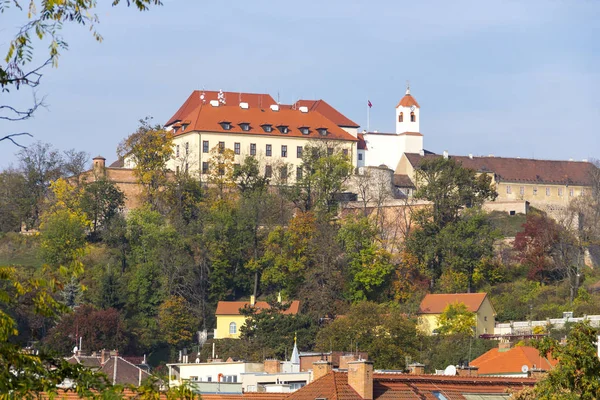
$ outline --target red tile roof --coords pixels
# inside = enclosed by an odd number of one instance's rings
[[[373,376],[373,399],[378,400],[419,399],[436,399],[434,392],[442,393],[447,399],[465,399],[465,394],[506,394],[509,390],[516,391],[535,386],[536,380],[525,378],[462,377],[458,376],[422,375],[412,375],[396,373],[388,373],[384,374],[375,372]],[[347,373],[343,372],[333,371],[288,396],[285,400],[314,400],[318,398],[326,398],[330,400],[363,400],[358,394],[348,383]]]
[[[198,106],[186,116],[191,122],[184,133],[180,131],[175,136],[193,131],[233,133],[239,134],[317,138],[332,140],[359,141],[356,138],[319,113],[314,111],[304,112],[297,110],[281,108],[276,112],[268,107],[264,108],[254,107],[243,109],[237,105],[233,106],[213,106],[209,104],[204,104]],[[277,126],[288,126],[288,133],[284,134],[278,130]],[[326,136],[321,136],[317,129],[326,128],[328,132]],[[272,132],[268,133],[262,128],[266,124],[271,124]],[[241,123],[248,123],[251,127],[246,131],[242,130]],[[222,122],[230,122],[230,129],[226,130],[222,127]],[[300,130],[301,126],[309,128],[309,134],[303,134]]]
[[[470,312],[477,312],[487,295],[486,293],[465,293],[461,294],[427,294],[420,304],[419,313],[422,314],[441,314],[448,304],[456,303],[457,302],[464,303]]]
[[[420,107],[416,100],[411,94],[406,94],[400,101],[396,107],[397,108],[401,106],[404,107],[410,107],[414,105],[415,107],[420,108]]]
[[[211,100],[218,100],[219,92],[212,90],[194,90],[180,108],[169,120],[166,124],[167,127],[176,121],[186,121],[188,115],[200,105],[202,104],[202,100],[200,100],[200,96],[204,93],[204,100],[205,104],[209,104]],[[239,107],[240,102],[248,103],[249,108],[267,108],[272,104],[278,104],[269,94],[256,93],[222,92],[227,105]]]
[[[302,106],[307,107],[309,111],[313,111],[317,112],[321,114],[336,124],[341,127],[355,128],[359,128],[359,125],[345,116],[325,101],[323,100],[298,100],[295,104],[289,107],[298,109],[297,108]]]
[[[218,301],[217,308],[215,314],[218,315],[240,315],[239,309],[243,308],[250,308],[250,301]],[[293,300],[287,310],[283,311],[283,314],[298,314],[300,306],[300,302],[297,300]],[[257,301],[254,306],[258,309],[268,309],[271,307],[268,302],[261,301]]]
[[[478,373],[482,375],[507,374],[518,374],[522,373],[522,366],[526,364],[530,370],[535,367],[539,369],[548,370],[552,369],[558,362],[558,361],[549,356],[548,358],[542,357],[537,349],[527,346],[519,346],[506,351],[501,351],[497,348],[490,350],[471,362],[470,365],[479,367]]]
[[[497,157],[483,157],[451,156],[449,157],[458,161],[466,168],[472,169],[478,172],[494,173],[498,181],[520,183],[575,184],[587,186],[591,185],[591,174],[597,168],[590,162],[543,160]],[[442,157],[434,154],[422,156],[416,153],[406,153],[409,162],[417,168],[423,160]]]

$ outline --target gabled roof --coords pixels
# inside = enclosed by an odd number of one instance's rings
[[[591,174],[597,168],[590,162],[570,161],[544,160],[499,157],[455,156],[449,156],[449,158],[456,160],[465,167],[483,173],[494,173],[497,181],[503,182],[528,183],[567,184],[589,186],[592,182]],[[417,153],[406,153],[406,157],[414,167],[418,167],[423,160],[438,158],[442,155],[428,154],[422,156]]]
[[[359,128],[359,125],[345,116],[340,112],[325,101],[321,99],[322,100],[299,100],[291,106],[284,106],[296,109],[302,106],[307,107],[309,111],[313,111],[317,112],[321,114],[336,124],[341,127],[355,128]]]
[[[443,312],[447,305],[458,302],[466,305],[469,311],[474,312],[478,311],[487,295],[486,293],[463,293],[461,294],[427,294],[420,304],[419,313],[422,314],[440,314]]]
[[[313,400],[317,399],[338,400],[363,400],[360,396],[348,383],[347,373],[332,371],[316,380],[287,397],[286,400]]]
[[[195,131],[208,132],[230,133],[249,135],[260,135],[286,137],[298,137],[333,140],[358,141],[355,137],[318,112],[313,111],[305,112],[298,110],[280,108],[277,112],[267,106],[266,108],[252,107],[245,109],[238,106],[213,106],[209,104],[200,104],[183,118],[191,122],[184,132],[178,131],[175,136]],[[277,129],[278,126],[288,126],[288,132],[284,134]],[[326,128],[328,132],[326,136],[321,136],[317,129]],[[267,124],[272,126],[272,132],[265,132],[262,126]],[[309,128],[309,134],[303,134],[300,130],[301,126]],[[249,130],[242,130],[241,123],[249,123]],[[222,122],[230,122],[230,129],[224,129]]]
[[[139,386],[146,378],[150,377],[150,374],[144,370],[118,356],[112,356],[109,360],[105,362],[100,371],[106,374],[113,385],[117,384],[122,385],[130,385]]]
[[[215,315],[240,315],[240,308],[250,308],[250,301],[219,301],[216,310]],[[289,314],[294,315],[299,313],[300,303],[297,299],[293,301],[291,301],[290,307],[281,313],[284,314]],[[255,304],[255,308],[259,309],[270,309],[271,307],[269,303],[262,301],[257,301]]]
[[[408,175],[402,174],[394,174],[393,177],[393,184],[398,187],[405,188],[415,188],[414,184]]]
[[[522,366],[526,365],[530,370],[534,368],[545,370],[549,370],[558,364],[558,360],[553,359],[551,356],[545,357],[540,356],[539,351],[533,347],[527,346],[515,347],[507,351],[501,351],[497,348],[492,349],[477,358],[469,364],[479,368],[478,375],[513,374],[522,374]]]
[[[375,372],[372,376],[373,382],[373,400],[425,399],[436,399],[435,393],[442,393],[446,398],[454,400],[465,400],[469,394],[503,395],[508,398],[507,390],[518,391],[525,388],[534,386],[536,380],[532,379],[476,377],[445,376],[433,375],[414,375],[395,373],[379,373]],[[325,398],[329,400],[362,400],[358,393],[348,384],[348,377],[346,372],[333,371],[288,396],[285,400],[314,400],[318,398]]]
[[[188,114],[202,104],[201,95],[204,94],[204,101],[207,105],[212,100],[218,100],[219,91],[206,91],[194,90],[185,102],[169,120],[166,124],[167,127],[177,121],[185,121]],[[268,94],[247,93],[233,92],[222,92],[227,106],[234,106],[239,107],[239,102],[246,102],[252,108],[268,108],[270,105],[277,104],[275,100]]]

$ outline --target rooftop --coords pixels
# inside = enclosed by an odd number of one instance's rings
[[[422,314],[441,314],[448,305],[456,302],[463,303],[467,306],[468,310],[472,312],[477,312],[487,295],[486,293],[463,293],[461,294],[427,294],[420,304],[419,313]]]
[[[550,370],[559,362],[549,356],[548,358],[542,357],[537,349],[529,346],[519,346],[506,351],[502,351],[497,348],[492,349],[482,355],[471,362],[470,365],[479,367],[478,371],[479,375],[512,374],[522,374],[522,366],[527,366],[530,370],[534,368],[545,370]]]
[[[250,301],[218,301],[217,308],[215,314],[218,315],[239,315],[242,308],[250,308]],[[281,313],[283,314],[298,314],[300,306],[300,302],[298,300],[290,301],[290,306],[286,310]],[[264,309],[269,309],[271,308],[270,304],[264,301],[257,301],[254,306],[257,310]]]

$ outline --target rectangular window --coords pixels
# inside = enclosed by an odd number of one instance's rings
[[[280,168],[280,174],[281,182],[283,183],[287,183],[288,177],[288,169],[285,165]]]
[[[334,149],[332,147],[328,147],[327,150],[327,152],[328,156],[334,155],[333,154]]]
[[[198,377],[196,376],[190,376],[190,380],[193,381],[198,381]]]
[[[234,145],[234,152],[236,155],[240,155],[241,153],[241,146],[239,142],[235,142]]]
[[[537,195],[538,190],[537,187],[534,187],[533,190],[533,195]]]
[[[250,155],[255,156],[256,154],[256,145],[255,143],[251,143],[250,146]]]
[[[550,196],[551,189],[548,187],[546,189],[546,196]]]
[[[506,188],[506,192],[507,194],[511,194],[512,193],[512,189],[510,185],[507,185]]]
[[[342,152],[345,157],[348,157],[348,149],[343,149]]]
[[[358,160],[361,161],[363,160],[363,155],[364,154],[360,153],[358,155]]]
[[[212,376],[207,376],[207,382],[212,382]]]
[[[178,158],[180,155],[180,147],[178,144],[176,147],[176,157]]]
[[[520,195],[524,195],[525,193],[525,187],[521,186],[519,190],[520,191]]]
[[[272,146],[271,144],[267,144],[266,147],[266,156],[268,157],[272,156]]]
[[[297,146],[297,158],[302,158],[303,151],[303,147],[301,146]]]
[[[209,170],[209,163],[207,162],[202,162],[202,172],[203,174],[207,174]]]
[[[287,145],[282,145],[281,148],[281,157],[287,157]]]
[[[205,140],[204,142],[203,140],[203,153],[209,153],[209,141]]]
[[[569,190],[569,196],[572,196],[570,197],[574,196],[574,190],[575,189],[571,188]]]
[[[271,178],[272,176],[272,166],[270,165],[266,165],[265,168],[265,177],[267,178]]]
[[[298,181],[302,180],[303,176],[303,171],[302,167],[298,166],[296,172],[296,181]]]
[[[563,196],[563,188],[558,188],[558,194],[559,196]]]
[[[223,382],[230,383],[237,383],[237,376],[235,375],[226,375],[224,376],[223,377]]]
[[[225,142],[222,142],[222,141],[218,143],[218,149],[219,153],[223,153],[223,152],[225,148]]]
[[[189,154],[189,142],[186,142],[185,145],[185,155],[188,156]]]

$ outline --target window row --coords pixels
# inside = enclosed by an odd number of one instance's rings
[[[545,191],[546,196],[551,196],[551,194],[552,188],[546,186]],[[557,194],[562,197],[564,195],[564,191],[563,188],[557,188]],[[525,192],[525,188],[526,187],[523,186],[519,187],[519,194],[524,196]],[[512,186],[508,185],[506,187],[506,193],[508,194],[512,194]],[[574,196],[575,194],[574,188],[569,188],[568,191],[569,196]],[[538,192],[538,188],[537,187],[533,187],[532,194],[537,196]],[[585,192],[584,189],[583,191],[582,189],[582,196]]]
[[[288,177],[289,177],[288,170],[288,166],[283,165],[279,169],[279,177],[282,183],[287,183]],[[268,164],[265,167],[265,178],[273,178],[273,167]],[[210,171],[210,166],[209,162],[204,161],[206,162],[202,162],[202,174],[208,174]],[[296,167],[296,180],[301,180],[303,177],[303,170],[301,166]],[[235,323],[230,323],[230,334],[236,334],[236,328]],[[219,167],[218,172],[219,175],[225,175],[225,167]],[[237,163],[233,165],[234,169],[240,168],[240,164]]]
[[[202,143],[202,153],[210,153],[210,144],[208,140],[204,140]],[[265,155],[270,158],[273,154],[273,148],[271,144],[265,144]],[[241,142],[234,142],[234,152],[237,156],[241,154]],[[280,154],[281,157],[288,157],[288,145],[281,145],[281,149]],[[250,155],[255,156],[257,155],[257,143],[250,143]],[[303,146],[296,146],[296,158],[302,158],[303,152]],[[218,142],[218,151],[220,152],[224,151],[225,147],[225,142],[222,141]],[[334,153],[334,149],[330,146],[327,150],[328,155],[332,155]],[[344,157],[349,155],[348,149],[344,149],[342,150]],[[177,145],[176,153],[179,158],[179,145]],[[186,155],[188,155],[188,143],[186,143]]]
[[[416,116],[414,112],[411,112],[410,115],[410,122],[416,122]],[[400,112],[400,113],[398,117],[398,122],[403,122],[404,118],[403,112]]]
[[[280,133],[285,134],[289,134],[289,125],[276,125],[275,127]],[[230,121],[222,121],[218,124],[220,124],[223,130],[231,130],[233,125]],[[265,133],[272,133],[274,126],[271,124],[262,124],[260,126]],[[253,127],[247,122],[243,122],[238,124],[242,131],[250,131]],[[303,135],[308,135],[311,131],[309,127],[305,126],[302,126],[298,128]],[[322,136],[327,136],[328,132],[326,127],[320,127],[315,130]]]

